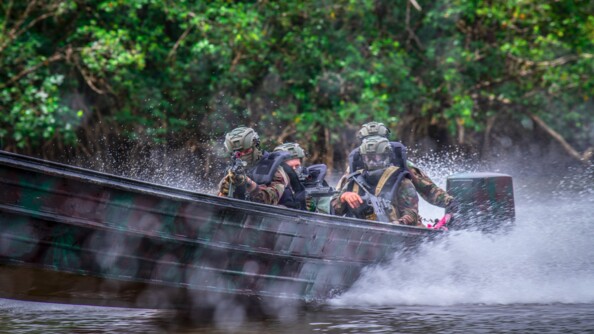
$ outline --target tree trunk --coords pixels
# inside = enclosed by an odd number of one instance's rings
[[[549,135],[556,141],[558,142],[565,151],[567,153],[573,158],[583,164],[587,165],[591,164],[590,160],[594,152],[594,147],[590,147],[581,154],[576,150],[568,143],[565,140],[560,134],[550,127],[539,117],[527,111],[528,116],[537,124]]]

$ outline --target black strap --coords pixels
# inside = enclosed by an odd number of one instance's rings
[[[289,166],[284,162],[280,164],[280,165],[288,176],[290,181],[290,185],[294,192],[297,193],[305,190],[305,188],[299,179],[299,178],[296,172]]]
[[[371,187],[365,180],[360,172],[356,173],[349,174],[349,178],[352,174],[352,180],[358,184],[361,189],[363,189],[363,191],[374,196],[376,196],[369,190]]]

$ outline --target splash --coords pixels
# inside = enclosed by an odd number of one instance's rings
[[[484,234],[480,232],[463,231],[452,233],[445,238],[424,245],[412,256],[396,255],[388,265],[367,270],[356,284],[345,294],[331,301],[336,306],[364,305],[380,306],[409,305],[503,304],[532,303],[538,304],[559,303],[594,303],[594,233],[592,215],[594,204],[594,192],[591,186],[579,181],[591,175],[587,170],[585,174],[572,174],[553,183],[542,182],[538,185],[530,183],[535,179],[526,180],[514,178],[517,215],[515,228],[503,234]]]
[[[214,184],[219,181],[201,175],[199,172],[210,171],[212,175],[225,169],[224,162],[221,158],[221,149],[211,143],[200,143],[201,148],[208,151],[207,158],[203,159],[191,148],[183,148],[173,149],[162,146],[141,145],[133,143],[127,143],[129,147],[123,148],[117,145],[109,145],[108,138],[102,138],[98,141],[106,148],[89,158],[82,156],[68,160],[67,164],[97,171],[175,188],[210,194],[215,194]]]
[[[424,172],[435,184],[443,189],[446,189],[446,182],[448,176],[458,173],[483,171],[490,170],[486,167],[482,167],[472,163],[475,157],[471,157],[466,156],[456,148],[454,148],[438,155],[431,151],[424,154],[419,154],[414,148],[410,152],[410,161]],[[419,196],[419,212],[425,225],[430,222],[434,224],[436,219],[438,220],[444,216],[444,209],[439,207],[434,206],[428,203]]]

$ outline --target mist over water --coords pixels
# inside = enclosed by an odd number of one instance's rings
[[[346,293],[329,303],[340,307],[419,305],[443,306],[461,304],[503,305],[516,304],[587,303],[594,303],[594,187],[591,181],[593,170],[569,170],[560,175],[552,173],[547,176],[535,176],[517,166],[503,166],[502,170],[496,170],[514,176],[514,193],[516,204],[516,225],[508,233],[486,234],[475,231],[455,231],[443,238],[424,245],[412,256],[396,255],[388,265],[367,269],[361,279]],[[433,165],[433,169],[424,170],[441,186],[445,186],[445,177],[453,170]],[[421,202],[420,209],[422,215],[437,217],[443,214],[443,210]]]

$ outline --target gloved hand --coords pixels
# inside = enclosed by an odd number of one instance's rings
[[[340,200],[342,203],[346,202],[350,207],[355,209],[359,207],[363,202],[361,196],[354,192],[345,192],[340,196]]]
[[[219,189],[218,196],[227,197],[229,193],[230,183],[231,185],[231,179],[229,175],[227,174],[219,183]]]
[[[230,170],[227,175],[226,178],[228,178],[229,182],[233,184],[235,186],[239,186],[243,185],[246,181],[247,180],[247,176],[244,174],[237,174]]]

